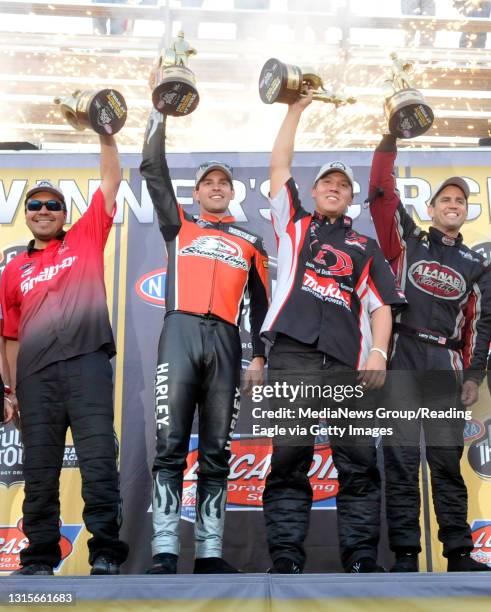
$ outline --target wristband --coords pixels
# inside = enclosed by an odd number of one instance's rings
[[[385,361],[388,359],[387,352],[382,349],[377,347],[374,347],[370,349],[370,352],[377,352],[381,354]]]
[[[11,395],[13,392],[10,386],[8,385],[4,385],[4,395]]]

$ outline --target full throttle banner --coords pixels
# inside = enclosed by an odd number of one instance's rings
[[[123,155],[124,178],[117,199],[118,208],[105,253],[108,303],[119,355],[114,359],[116,428],[121,444],[120,462],[124,517],[123,535],[132,549],[124,571],[141,573],[150,562],[151,516],[151,473],[155,440],[153,386],[156,351],[165,311],[166,254],[163,241],[155,221],[150,197],[138,171],[139,155]],[[27,245],[30,235],[24,223],[23,203],[27,186],[41,179],[50,179],[64,191],[68,208],[68,228],[85,210],[99,184],[98,155],[38,153],[0,153],[0,270]],[[398,154],[397,182],[403,203],[423,228],[430,222],[425,206],[433,187],[449,175],[465,176],[471,191],[468,220],[463,229],[465,243],[490,258],[491,177],[484,150],[404,151]],[[266,440],[235,438],[233,442],[224,556],[246,571],[262,571],[270,566],[261,512],[264,481],[270,466],[271,452]],[[219,158],[234,167],[235,197],[229,210],[244,227],[263,236],[270,259],[270,278],[274,289],[276,270],[276,244],[271,226],[268,199],[268,156],[264,154],[199,154],[168,154],[169,164],[178,201],[192,214],[198,211],[192,200],[195,168],[205,160]],[[475,544],[474,557],[491,564],[491,422],[489,418],[489,394],[484,383],[479,405],[474,408],[472,421],[466,424],[466,448],[462,462],[463,472],[469,488],[469,517]],[[307,571],[334,571],[340,569],[337,547],[335,500],[338,479],[327,440],[319,439],[310,475],[315,497],[307,546],[308,560]],[[0,572],[9,572],[17,567],[19,552],[26,543],[22,530],[22,439],[12,426],[0,426]],[[75,449],[68,435],[61,481],[61,523],[63,559],[58,570],[60,574],[87,574],[87,533],[83,525],[80,480]],[[348,209],[356,229],[373,236],[373,227],[365,205],[371,158],[370,151],[338,151],[325,153],[297,153],[293,173],[305,208],[312,209],[310,189],[320,164],[339,158],[352,167],[356,178],[354,204]],[[183,544],[180,570],[190,570],[192,562],[197,443],[193,436],[185,479],[181,528]],[[444,570],[426,471],[423,463],[422,506],[423,548],[422,569]],[[245,296],[241,328],[244,368],[250,359],[249,301]],[[390,554],[383,534],[380,561],[390,564]]]

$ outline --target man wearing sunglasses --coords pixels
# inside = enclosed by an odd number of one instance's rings
[[[223,162],[211,161],[201,165],[196,172],[194,198],[199,204],[199,217],[188,214],[176,200],[165,156],[165,118],[154,110],[150,116],[144,143],[141,171],[147,183],[167,250],[166,309],[165,322],[159,344],[155,392],[157,435],[157,452],[153,469],[153,565],[149,573],[176,573],[179,550],[179,525],[183,478],[194,414],[197,405],[199,414],[198,480],[196,493],[195,552],[194,573],[233,573],[238,571],[222,559],[222,543],[232,432],[238,416],[241,355],[239,327],[245,290],[249,293],[253,356],[245,378],[262,377],[264,362],[264,345],[258,334],[268,307],[267,258],[261,239],[247,228],[237,226],[227,210],[234,195],[232,168]]]
[[[83,516],[86,527],[92,536],[88,542],[91,574],[117,574],[121,563],[126,559],[128,548],[119,538],[121,508],[113,420],[111,357],[116,353],[107,307],[104,280],[104,249],[112,224],[121,173],[116,144],[112,136],[101,136],[101,183],[85,213],[67,232],[62,229],[67,219],[67,207],[63,193],[48,181],[40,181],[27,192],[25,202],[26,223],[33,235],[27,249],[6,265],[1,281],[1,306],[4,319],[3,334],[7,342],[7,358],[10,387],[9,404],[20,417],[24,447],[25,497],[23,507],[23,529],[30,543],[20,554],[22,568],[15,573],[27,575],[52,575],[61,558],[60,539],[59,477],[63,461],[66,430],[70,426],[82,476],[82,495],[85,503]]]

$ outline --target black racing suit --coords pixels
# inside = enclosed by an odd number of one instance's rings
[[[317,213],[311,214],[302,207],[294,181],[291,177],[271,202],[273,226],[278,239],[278,272],[275,292],[261,332],[274,343],[269,356],[269,377],[294,384],[356,384],[356,371],[367,359],[372,343],[370,314],[385,304],[404,305],[406,300],[396,290],[394,277],[375,241],[353,230],[350,217],[342,216],[332,223]],[[342,563],[346,569],[361,558],[376,559],[380,520],[380,482],[373,439],[361,440],[346,435],[341,437],[330,436],[334,463],[338,472],[339,490],[337,497],[338,529]],[[291,440],[280,438],[274,440],[271,472],[268,476],[263,499],[269,549],[272,559],[287,558],[303,567],[305,560],[304,542],[308,529],[312,499],[312,490],[308,476],[314,449],[314,437],[309,435]]]
[[[239,326],[243,296],[247,288],[250,296],[253,357],[264,355],[264,345],[258,334],[268,306],[267,271],[267,257],[260,237],[233,224],[233,217],[218,219],[210,214],[195,218],[185,212],[175,199],[164,150],[165,132],[161,113],[152,112],[144,144],[141,168],[158,217],[160,229],[166,242],[168,261],[165,322],[159,343],[155,390],[155,401],[157,432],[157,452],[154,464],[153,515],[154,534],[152,544],[153,555],[179,552],[178,532],[183,480],[194,413],[197,405],[199,414],[198,479],[196,491],[196,518],[195,529],[197,558],[221,556],[231,440],[240,405],[240,382],[241,348]]]
[[[396,157],[396,139],[388,135],[382,139],[374,154],[370,182],[370,208],[380,245],[406,295],[409,306],[397,316],[385,397],[387,407],[393,409],[416,409],[426,407],[441,411],[453,406],[462,409],[460,398],[462,379],[472,378],[480,383],[485,371],[491,327],[490,273],[483,257],[463,244],[461,234],[454,240],[431,226],[427,232],[420,229],[405,210],[395,186],[393,164]],[[436,417],[419,420],[396,419],[392,424],[395,430],[392,442],[384,439],[384,456],[387,487],[386,492],[390,547],[395,552],[420,551],[420,495],[419,490],[420,430],[422,424],[425,433],[426,455],[430,469],[434,505],[439,526],[439,538],[443,543],[445,556],[456,550],[472,550],[473,546],[467,519],[467,490],[460,471],[460,461],[463,451],[463,418]]]

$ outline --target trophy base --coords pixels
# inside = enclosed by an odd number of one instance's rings
[[[113,135],[120,131],[125,123],[127,115],[126,103],[123,96],[117,91],[110,89],[96,91],[90,90],[76,91],[69,97],[63,99],[55,98],[55,103],[60,104],[60,109],[66,121],[75,129],[79,131],[90,128],[99,134]]]
[[[153,91],[152,96],[152,101],[155,109],[163,114],[177,117],[187,115],[193,112],[199,104],[199,95],[194,83],[194,76],[190,70],[185,67],[169,67],[162,70],[163,79]]]
[[[127,107],[124,97],[118,92],[112,89],[106,89],[98,92],[91,99],[88,109],[88,120],[91,127],[96,133],[104,135],[113,135],[120,131],[126,122],[127,114]]]
[[[388,125],[390,133],[397,138],[406,139],[414,138],[423,134],[431,127],[434,119],[434,115],[432,110],[428,105],[420,92],[414,89],[405,89],[396,93],[387,100],[385,104],[385,112],[388,119]]]
[[[264,65],[261,71],[259,82],[259,93],[262,101],[267,104],[271,104],[276,102],[290,104],[296,101],[300,96],[303,79],[301,69],[297,66],[285,64],[274,58],[270,58]]]

